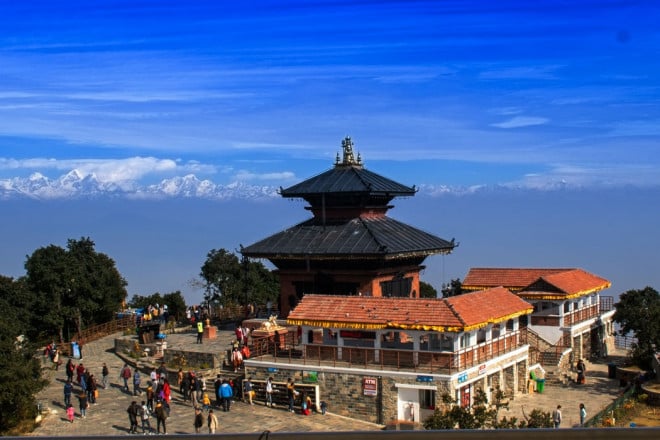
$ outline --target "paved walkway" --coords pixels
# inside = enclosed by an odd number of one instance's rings
[[[575,375],[564,384],[548,375],[546,381],[543,393],[536,392],[517,396],[511,401],[509,410],[500,411],[500,416],[515,417],[520,420],[524,419],[523,412],[528,415],[535,408],[551,413],[558,405],[562,405],[562,428],[571,428],[579,425],[579,404],[584,403],[587,410],[587,420],[606,407],[623,392],[618,380],[608,378],[608,362],[612,362],[617,357],[623,357],[623,353],[618,353],[618,356],[595,363],[586,362],[587,372],[586,383],[581,385],[575,383]]]
[[[125,362],[114,353],[114,340],[118,335],[112,335],[87,344],[83,348],[83,364],[100,380],[102,366],[105,361],[110,370],[110,385],[107,390],[100,389],[97,403],[89,408],[85,419],[78,418],[77,398],[72,399],[77,415],[73,424],[67,420],[63,404],[63,386],[66,378],[63,364],[58,371],[48,371],[51,381],[50,385],[37,395],[37,400],[52,410],[30,436],[53,436],[124,435],[128,433],[129,422],[126,410],[132,400],[142,401],[140,397],[135,398],[122,390],[123,381],[119,379],[119,372]],[[305,416],[290,413],[284,409],[273,409],[257,404],[251,406],[240,401],[234,403],[230,412],[226,413],[218,409],[213,409],[220,422],[219,433],[260,433],[266,430],[273,432],[359,431],[381,430],[382,426],[330,414]],[[167,421],[167,434],[194,434],[193,424],[194,410],[190,402],[184,402],[174,385],[172,396],[171,413]],[[194,347],[195,336],[191,333],[169,338],[175,344],[189,344]],[[226,345],[223,337],[214,344]],[[157,425],[153,416],[150,421],[153,427]],[[208,349],[208,345],[195,347],[201,349]],[[146,383],[147,376],[143,375],[143,383]],[[208,433],[205,425],[202,432]],[[75,391],[81,390],[76,386]]]
[[[114,340],[118,335],[112,335],[84,345],[82,362],[100,380],[102,363],[106,363],[110,370],[110,387],[106,390],[100,389],[98,403],[91,406],[85,419],[77,417],[73,423],[68,422],[63,406],[63,387],[66,377],[63,364],[59,371],[47,371],[52,382],[36,397],[43,406],[50,408],[50,414],[46,416],[40,426],[30,436],[74,436],[127,434],[129,425],[126,409],[135,398],[121,389],[119,372],[124,363],[123,359],[114,354]],[[590,416],[606,406],[620,393],[617,381],[607,378],[607,363],[597,364],[588,364],[588,376],[586,385],[569,384],[562,386],[549,381],[546,385],[544,392],[518,396],[511,402],[510,409],[501,411],[500,416],[523,418],[523,411],[529,414],[535,407],[549,412],[561,403],[564,416],[563,428],[571,427],[579,422],[578,404],[584,402]],[[289,413],[283,409],[271,409],[258,404],[251,406],[241,402],[235,402],[230,412],[226,413],[218,409],[214,410],[220,421],[220,433],[258,433],[268,430],[275,432],[371,431],[384,429],[382,426],[332,414],[303,416]],[[194,434],[193,422],[194,411],[190,403],[183,402],[178,392],[173,389],[171,414],[167,421],[168,434]],[[193,333],[167,337],[172,345],[185,344],[189,347],[195,346]],[[231,332],[224,332],[216,342],[218,350],[225,349],[231,337]],[[155,428],[155,420],[152,416],[150,421]],[[196,348],[208,350],[209,346]],[[78,401],[74,398],[74,407]]]

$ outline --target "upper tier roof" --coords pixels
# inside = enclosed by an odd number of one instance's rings
[[[280,193],[283,197],[292,198],[298,197],[305,198],[309,196],[324,194],[367,194],[375,196],[383,196],[391,198],[398,196],[413,196],[416,192],[415,188],[404,185],[365,169],[359,155],[356,160],[353,154],[353,144],[349,136],[342,141],[343,153],[343,160],[339,161],[339,155],[333,168],[325,172],[285,189],[281,189]]]
[[[497,286],[502,286],[516,292],[520,296],[527,299],[535,299],[554,300],[571,299],[597,292],[611,287],[610,281],[578,268],[565,268],[561,269],[553,268],[471,268],[462,285],[463,290],[477,290]]]
[[[494,268],[471,268],[462,283],[462,290],[480,290],[493,287],[503,286],[513,291],[522,289],[543,276],[565,271],[572,270],[565,268]]]

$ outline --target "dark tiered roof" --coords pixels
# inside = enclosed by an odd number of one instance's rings
[[[395,196],[413,196],[416,192],[415,188],[406,186],[360,167],[351,166],[347,167],[335,166],[334,168],[286,189],[282,189],[280,193],[283,197],[292,198],[299,197],[304,198],[312,195],[350,193],[364,193],[372,195]]]
[[[393,219],[384,216],[375,218],[356,218],[348,220],[322,223],[315,219],[311,219],[280,232],[244,248],[241,252],[247,256],[257,258],[307,258],[312,257],[330,259],[400,258],[414,256],[425,256],[441,253],[449,253],[455,246],[454,240],[450,242]]]

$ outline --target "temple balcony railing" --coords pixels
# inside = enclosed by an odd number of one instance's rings
[[[343,346],[316,344],[297,344],[295,334],[280,335],[278,339],[271,337],[253,338],[250,348],[252,360],[272,362],[295,363],[308,367],[322,366],[366,369],[408,371],[422,373],[451,374],[471,368],[519,349],[523,345],[520,331],[513,331],[499,337],[465,348],[453,352],[443,351],[415,350]]]
[[[564,320],[564,326],[567,327],[592,319],[597,318],[600,314],[600,306],[597,304],[585,307],[573,311],[569,313],[564,314],[563,318]]]

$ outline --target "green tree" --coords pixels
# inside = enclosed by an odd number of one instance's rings
[[[489,402],[487,394],[481,389],[476,390],[473,399],[472,406],[468,408],[462,406],[447,393],[442,396],[443,405],[435,410],[433,414],[423,422],[424,427],[429,430],[448,429],[506,429],[552,427],[550,413],[545,413],[539,410],[533,410],[531,416],[520,422],[515,418],[504,417],[499,420],[499,411],[503,408],[508,408],[508,403],[503,392],[498,386],[492,393],[493,401]]]
[[[207,258],[201,268],[200,275],[203,281],[203,287],[205,291],[204,297],[205,301],[216,302],[223,305],[242,304],[246,303],[246,295],[249,302],[265,303],[267,299],[275,299],[279,291],[279,285],[277,277],[260,262],[242,259],[224,249],[217,250],[213,249],[207,254]]]
[[[649,369],[655,352],[660,348],[660,294],[654,289],[648,286],[640,290],[633,289],[620,294],[619,301],[615,305],[616,310],[612,320],[621,326],[620,334],[634,334],[636,341],[633,345],[631,355],[636,364],[642,368]]]
[[[187,308],[185,300],[181,292],[179,291],[168,293],[163,295],[163,304],[168,304],[168,312],[170,317],[174,317],[177,321],[181,319],[185,316],[186,308]]]
[[[420,281],[420,298],[430,298],[434,299],[437,298],[437,292],[435,288],[430,284],[423,281]]]
[[[185,315],[186,304],[182,294],[180,291],[176,291],[162,295],[157,292],[151,295],[147,296],[134,295],[128,304],[129,307],[136,308],[146,308],[150,305],[154,305],[156,304],[168,306],[168,313],[170,317],[174,317],[177,321]]]
[[[442,289],[443,297],[446,298],[462,294],[462,284],[461,280],[457,278],[458,279],[452,279],[448,285],[444,285]]]
[[[30,290],[36,297],[34,306],[37,319],[32,322],[44,338],[48,335],[57,334],[61,342],[65,341],[64,332],[70,335],[71,331],[78,334],[85,326],[110,321],[126,296],[126,283],[116,268],[113,260],[105,254],[96,252],[94,248],[94,242],[87,237],[79,240],[68,240],[66,249],[53,245],[37,249],[32,255],[28,256],[25,264],[27,284]]]
[[[157,292],[148,296],[134,295],[131,299],[127,304],[129,308],[142,308],[146,309],[150,305],[161,304],[165,304],[163,296]]]
[[[207,254],[207,258],[201,268],[200,276],[203,279],[205,292],[204,297],[205,301],[217,302],[225,306],[232,304],[241,303],[240,299],[241,291],[241,278],[243,273],[240,262],[237,256],[224,249],[217,250],[213,249]]]
[[[12,299],[6,295],[8,286],[13,291],[21,291],[21,286],[9,286],[11,279],[1,276],[1,283],[0,308],[4,311],[0,315],[0,434],[4,435],[9,433],[26,420],[33,420],[36,415],[36,404],[34,395],[44,387],[46,383],[41,379],[40,362],[34,355],[36,348],[25,336],[29,327],[29,323],[22,319],[23,311],[12,304]]]

